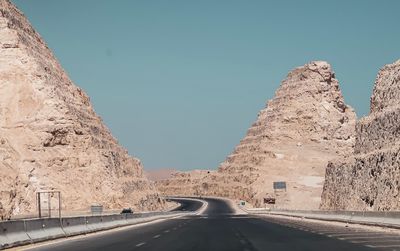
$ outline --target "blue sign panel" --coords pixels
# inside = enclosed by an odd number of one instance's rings
[[[286,190],[286,182],[279,181],[281,182],[273,182],[273,187],[276,191],[278,189],[282,189]]]

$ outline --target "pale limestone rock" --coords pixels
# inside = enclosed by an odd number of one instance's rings
[[[107,208],[118,208],[129,206],[139,209],[154,209],[161,208],[163,203],[154,188],[143,175],[142,166],[138,159],[130,157],[112,136],[101,120],[95,113],[86,94],[72,83],[43,40],[17,8],[7,0],[0,0],[0,173],[1,216],[6,218],[10,215],[32,213],[36,210],[35,199],[35,192],[42,190],[61,190],[64,210],[86,209],[93,203],[101,203]]]
[[[268,102],[267,107],[260,112],[256,121],[248,131],[246,136],[215,172],[208,173],[189,185],[192,191],[196,191],[200,194],[229,197],[235,199],[245,200],[256,206],[262,206],[262,198],[274,194],[272,183],[276,181],[287,181],[288,189],[286,194],[277,194],[279,208],[314,209],[319,207],[322,188],[322,182],[316,182],[323,180],[328,161],[353,150],[354,142],[354,130],[356,117],[354,111],[345,104],[336,78],[329,64],[320,60],[295,69],[288,74],[287,78],[283,81],[274,98]],[[181,182],[173,178],[169,181],[157,185],[162,192],[169,194],[176,194],[187,193],[186,187],[189,182]]]
[[[195,170],[191,171],[183,172],[177,171],[171,174],[169,178],[159,180],[155,182],[156,186],[160,192],[166,195],[196,196],[204,195],[204,189],[208,188],[208,183],[206,182],[207,176],[208,178],[213,171],[205,170]]]
[[[392,64],[384,66],[380,71],[376,79],[374,90],[371,99],[371,113],[357,122],[356,129],[356,141],[354,153],[350,153],[346,158],[334,161],[328,164],[321,207],[323,209],[348,210],[400,210],[400,132],[399,128],[400,120],[400,60]]]

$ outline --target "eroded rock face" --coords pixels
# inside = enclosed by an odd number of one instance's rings
[[[336,78],[329,64],[321,61],[316,61],[295,69],[290,72],[277,91],[275,96],[259,114],[257,120],[248,131],[246,136],[221,165],[217,172],[212,172],[203,177],[197,185],[200,194],[228,197],[235,199],[245,200],[257,206],[261,206],[264,197],[277,197],[277,207],[284,208],[309,209],[315,209],[319,207],[326,164],[331,160],[353,150],[354,142],[354,131],[356,117],[354,111],[345,104]],[[273,186],[273,181],[287,181],[287,193],[274,193]],[[163,192],[167,191],[171,194],[179,194],[183,189],[176,190],[163,187],[172,183],[174,187],[179,187],[176,180],[158,186]]]
[[[329,164],[327,170],[321,207],[323,209],[348,210],[400,210],[400,134],[399,130],[400,116],[400,60],[392,64],[384,66],[380,71],[377,77],[371,101],[371,113],[357,122],[356,129],[356,141],[354,154],[351,154],[344,159],[339,159]]]
[[[95,113],[86,94],[72,83],[42,39],[18,9],[7,0],[0,0],[0,173],[0,212],[2,217],[18,214],[30,213],[36,211],[35,192],[42,190],[60,190],[62,194],[63,210],[86,209],[93,203],[99,203],[109,208],[119,208],[125,206],[132,206],[138,209],[156,209],[163,205],[154,188],[143,175],[142,166],[138,159],[130,157],[125,149],[121,147]]]
[[[204,195],[204,190],[208,188],[208,184],[207,179],[213,171],[205,170],[194,170],[192,171],[183,172],[177,171],[171,174],[169,178],[159,180],[155,182],[157,188],[162,194],[167,195],[194,196],[200,196]]]

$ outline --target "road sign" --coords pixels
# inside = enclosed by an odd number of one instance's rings
[[[267,204],[276,204],[276,199],[274,198],[264,198],[264,203]]]
[[[99,204],[95,204],[97,205],[91,205],[91,207],[90,207],[92,215],[97,214],[101,215],[103,211],[103,206]]]
[[[286,182],[280,181],[278,182],[273,182],[273,186],[274,190],[285,190],[286,192]]]

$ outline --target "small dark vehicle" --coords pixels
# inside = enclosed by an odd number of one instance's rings
[[[121,214],[133,214],[133,210],[130,208],[124,208],[121,212]]]

